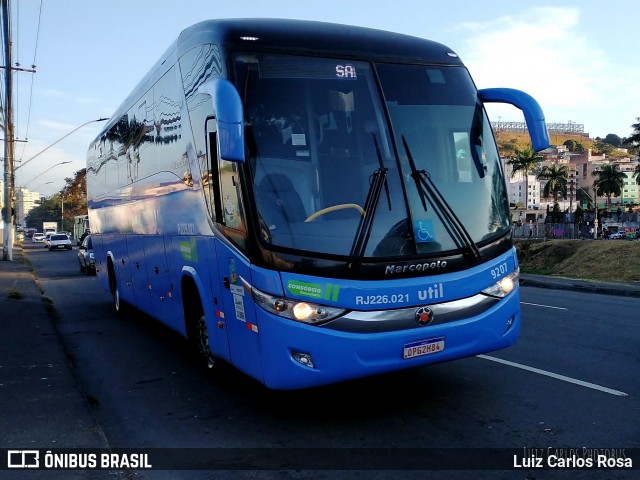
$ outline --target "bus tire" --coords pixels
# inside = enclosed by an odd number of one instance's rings
[[[108,277],[109,287],[113,297],[113,304],[115,312],[118,317],[123,318],[126,316],[127,309],[127,305],[121,297],[119,287],[115,273],[115,270],[113,264],[109,258],[108,265]]]
[[[214,367],[214,358],[211,352],[210,337],[202,304],[199,294],[195,285],[190,281],[183,281],[183,307],[187,337],[193,354],[200,365],[210,368]]]
[[[207,366],[207,368],[213,368],[214,364],[214,361],[211,353],[209,341],[209,334],[206,322],[206,319],[203,313],[197,321],[196,332],[196,336],[195,340],[197,349],[196,353],[202,364]]]

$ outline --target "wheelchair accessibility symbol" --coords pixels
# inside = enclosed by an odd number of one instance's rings
[[[432,222],[431,220],[414,220],[413,224],[414,230],[414,235],[417,243],[435,242],[435,239]]]

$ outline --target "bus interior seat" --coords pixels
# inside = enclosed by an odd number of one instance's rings
[[[362,162],[355,130],[351,124],[352,116],[342,112],[329,112],[321,121],[321,142],[318,149],[320,164],[320,181],[322,185],[324,207],[340,204],[350,203],[363,204],[361,178],[361,168]],[[355,210],[348,209],[332,212],[324,216],[327,219],[337,219],[352,218]]]
[[[304,221],[307,217],[303,203],[291,180],[285,174],[270,174],[263,177],[257,189],[257,197],[258,209],[265,222],[269,225],[276,225],[283,223],[300,222]]]

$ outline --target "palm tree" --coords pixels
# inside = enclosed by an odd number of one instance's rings
[[[558,163],[554,163],[549,166],[544,166],[536,177],[537,179],[548,180],[544,187],[543,196],[547,199],[551,194],[553,197],[554,203],[557,203],[559,194],[562,194],[563,198],[566,198],[567,193],[568,173],[568,167],[565,165],[559,165]]]
[[[620,196],[626,175],[625,173],[620,171],[618,164],[603,164],[599,170],[594,170],[592,174],[598,177],[594,183],[597,195],[604,195],[607,199],[607,211],[610,207],[611,196]]]
[[[508,165],[512,166],[512,171],[511,175],[512,179],[519,171],[524,175],[525,185],[525,208],[528,208],[528,176],[543,160],[542,156],[533,151],[532,147],[530,146],[522,150],[516,149],[515,150],[516,157],[512,158],[506,162]]]
[[[634,129],[633,134],[629,137],[625,139],[625,143],[632,146],[634,148],[640,147],[640,117],[636,117],[637,123],[630,125]]]
[[[633,177],[635,178],[636,184],[640,185],[640,163],[637,163],[633,172]]]

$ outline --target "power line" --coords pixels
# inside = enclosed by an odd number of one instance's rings
[[[42,8],[42,0],[40,0],[36,30],[36,37],[32,63],[30,72],[35,73],[37,53],[39,42],[39,36],[41,24]],[[34,77],[32,74],[31,78],[28,101],[26,128],[24,138],[25,142],[28,141],[32,108],[33,96]],[[23,145],[19,160],[17,161],[21,162],[27,145]]]
[[[36,40],[34,50],[33,59],[31,67],[35,70],[36,66],[37,51],[38,47],[39,39],[39,35],[41,23],[42,5],[42,0],[41,0],[39,8],[38,19],[36,33]],[[32,74],[31,79],[28,107],[27,122],[25,136],[25,140],[27,140],[29,135],[30,121],[32,104],[33,94],[34,77]],[[24,152],[24,146],[22,151],[21,159]]]

